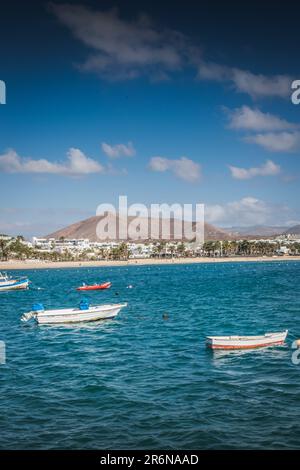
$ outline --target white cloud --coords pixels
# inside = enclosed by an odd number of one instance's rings
[[[7,173],[15,173],[54,174],[68,175],[72,176],[81,175],[85,175],[93,173],[100,173],[104,172],[104,167],[98,162],[88,157],[78,149],[74,148],[70,148],[67,153],[67,162],[51,162],[45,159],[38,159],[38,160],[20,157],[13,148],[0,156],[0,171]]]
[[[132,143],[128,142],[127,146],[126,144],[122,144],[110,145],[104,142],[101,145],[102,150],[108,157],[113,159],[118,158],[122,156],[125,156],[130,157],[135,155],[136,153]]]
[[[247,169],[238,167],[230,166],[229,167],[233,178],[243,180],[250,179],[257,176],[273,176],[278,175],[281,171],[281,167],[270,160],[267,160],[263,166],[259,167],[254,167]]]
[[[300,128],[299,124],[291,123],[287,121],[269,113],[264,113],[256,108],[251,108],[247,106],[243,106],[232,110],[227,110],[229,119],[229,127],[236,130],[259,131],[276,131]]]
[[[273,97],[280,97],[285,98],[289,96],[292,79],[286,75],[278,75],[268,76],[261,74],[255,74],[249,71],[212,62],[205,61],[202,56],[201,48],[192,44],[188,37],[177,31],[163,28],[155,23],[145,14],[139,16],[135,19],[129,20],[121,17],[117,8],[105,11],[96,10],[84,5],[50,3],[49,9],[72,33],[74,37],[90,48],[92,52],[79,67],[83,71],[94,72],[109,80],[135,79],[141,76],[146,76],[153,80],[166,80],[175,72],[191,66],[197,70],[199,79],[210,80],[232,84],[236,91],[249,94],[252,98]]]
[[[205,220],[210,223],[228,227],[233,226],[269,225],[284,225],[291,217],[291,212],[289,208],[285,206],[280,206],[269,204],[262,200],[252,197],[245,197],[240,200],[231,202],[225,204],[205,205]]]
[[[288,121],[270,113],[264,113],[256,108],[251,108],[247,106],[243,106],[232,110],[224,109],[228,113],[229,121],[229,128],[236,130],[243,130],[251,132],[259,132],[255,134],[245,136],[243,140],[248,143],[254,143],[264,148],[265,150],[273,152],[292,152],[300,149],[300,125]]]
[[[152,171],[161,172],[170,171],[179,178],[189,182],[195,182],[199,180],[201,176],[201,166],[197,163],[192,160],[185,157],[181,157],[180,159],[168,159],[160,156],[156,156],[151,158],[149,166]]]
[[[205,80],[209,80],[227,83],[231,83],[236,91],[239,92],[246,93],[256,100],[256,98],[271,97],[278,97],[285,98],[290,96],[290,91],[292,80],[290,76],[282,75],[266,76],[262,74],[255,74],[249,71],[226,66],[211,62],[201,61],[198,68],[198,78]]]
[[[260,133],[252,136],[248,136],[243,139],[249,143],[254,143],[260,146],[269,151],[274,152],[292,152],[296,151],[300,149],[300,132],[280,132],[278,133],[271,132],[267,133]]]
[[[105,11],[95,10],[83,5],[57,4],[52,3],[49,8],[57,17],[61,23],[67,26],[75,37],[91,48],[94,52],[80,67],[85,70],[93,71],[110,80],[121,79],[132,79],[142,75],[157,76],[157,68],[162,71],[164,78],[170,72],[180,69],[185,61],[185,57],[188,48],[184,36],[178,32],[157,28],[146,15],[141,15],[135,20],[126,20],[121,18],[117,9]]]

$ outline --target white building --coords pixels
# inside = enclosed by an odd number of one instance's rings
[[[90,243],[89,239],[62,239],[48,238],[50,239],[45,238],[41,238],[33,237],[33,245],[36,249],[48,251],[55,251],[62,252],[67,250],[74,251],[82,251],[90,248]]]
[[[154,246],[151,242],[151,244],[137,243],[127,243],[127,246],[130,253],[129,257],[137,259],[138,258],[150,258],[154,251]]]
[[[52,238],[43,238],[33,237],[32,242],[33,247],[37,250],[42,251],[63,253],[67,251],[74,254],[78,254],[84,251],[90,251],[90,254],[86,253],[86,256],[99,256],[99,251],[108,252],[118,247],[125,242],[109,241],[91,241],[85,238],[80,239],[62,238],[58,239]],[[142,242],[128,242],[126,243],[129,254],[129,258],[137,259],[140,258],[150,258],[155,254],[157,254],[157,246],[160,245],[153,242],[144,243]],[[169,257],[176,256],[177,249],[181,242],[172,241],[164,243],[160,256]],[[195,244],[187,245],[185,243],[186,248],[191,251],[199,250],[199,246],[195,248]]]

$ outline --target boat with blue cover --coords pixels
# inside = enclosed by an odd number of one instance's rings
[[[29,279],[26,277],[12,277],[7,275],[7,273],[1,273],[0,271],[0,291],[17,290],[27,289],[29,284]]]
[[[23,314],[20,320],[25,322],[33,318],[39,324],[59,324],[68,323],[89,322],[112,318],[116,316],[122,308],[127,306],[127,303],[119,304],[109,304],[90,306],[89,301],[83,299],[80,303],[78,308],[73,308],[49,310],[45,310],[43,304],[38,303],[33,305],[31,311]]]

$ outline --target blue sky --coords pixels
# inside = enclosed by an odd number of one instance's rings
[[[149,2],[102,2],[26,2],[26,6],[13,2],[2,10],[0,31],[1,63],[0,79],[7,83],[7,103],[0,106],[0,184],[2,197],[0,203],[0,232],[30,235],[47,233],[59,227],[94,214],[99,203],[117,203],[118,195],[127,194],[130,203],[206,203],[206,220],[219,226],[260,225],[292,225],[300,222],[299,193],[300,107],[291,103],[291,81],[300,78],[297,50],[298,28],[295,14],[291,16],[287,3],[261,6],[252,2],[240,9],[232,1],[220,9],[192,4],[184,8],[175,2],[154,6]]]

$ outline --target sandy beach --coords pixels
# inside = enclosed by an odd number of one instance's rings
[[[250,262],[300,261],[300,256],[285,256],[263,257],[240,257],[215,258],[206,257],[190,258],[158,259],[132,259],[125,261],[107,261],[103,260],[99,261],[81,261],[55,262],[30,260],[22,261],[13,260],[2,262],[0,262],[0,271],[11,270],[40,269],[49,269],[89,267],[102,267],[125,266],[154,265],[186,264],[215,263]]]

